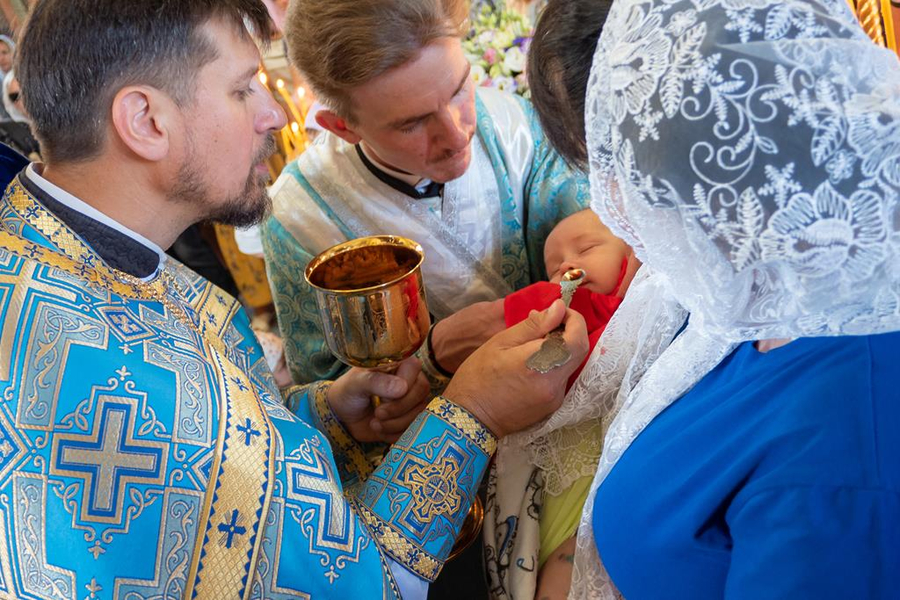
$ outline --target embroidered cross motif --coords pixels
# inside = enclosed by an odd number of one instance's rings
[[[128,398],[103,398],[95,416],[93,431],[85,435],[57,434],[54,439],[52,475],[63,475],[84,480],[82,515],[86,520],[109,522],[118,522],[121,517],[126,487],[130,484],[160,483],[164,477],[167,448],[165,443],[134,439],[136,406]]]
[[[246,534],[246,528],[238,524],[239,514],[239,510],[235,509],[231,512],[230,522],[227,523],[223,522],[218,525],[218,529],[222,534],[220,542],[225,545],[229,550],[232,547],[234,535],[240,536]]]
[[[249,388],[244,384],[240,378],[235,376],[231,378],[231,381],[237,386],[240,391],[247,391]]]
[[[142,332],[143,328],[138,326],[126,315],[122,313],[115,314],[110,314],[109,319],[121,332],[127,335]]]
[[[244,441],[246,446],[250,446],[253,441],[253,436],[261,436],[261,432],[253,428],[253,424],[250,418],[248,417],[245,424],[237,427],[237,430],[245,435]]]
[[[412,496],[412,512],[421,523],[431,523],[435,517],[443,515],[452,516],[458,512],[462,502],[457,482],[457,478],[459,467],[455,459],[445,456],[433,464],[421,463],[411,467],[403,473],[403,483],[409,486]]]

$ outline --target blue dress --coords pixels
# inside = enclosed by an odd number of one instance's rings
[[[861,599],[900,598],[900,332],[874,336],[802,339],[763,355],[749,342],[740,346],[697,385],[652,421],[623,455],[599,489],[594,506],[594,531],[599,553],[614,583],[627,599],[820,598]]]

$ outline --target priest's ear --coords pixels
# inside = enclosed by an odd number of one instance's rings
[[[177,127],[179,111],[174,101],[166,94],[155,88],[141,85],[123,87],[115,96],[112,103],[112,127],[120,143],[142,159],[155,162],[162,160],[168,156],[170,148],[170,134],[173,127]]]
[[[353,145],[359,143],[362,138],[354,131],[346,120],[330,110],[323,108],[316,113],[315,118],[317,123],[324,129],[331,132],[340,138]]]

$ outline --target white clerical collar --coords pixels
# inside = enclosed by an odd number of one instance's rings
[[[167,258],[166,254],[158,245],[136,232],[130,229],[78,198],[47,180],[39,173],[35,163],[30,163],[26,169],[26,173],[29,180],[57,201],[78,212],[119,232],[151,250],[159,256],[159,264],[157,271],[163,267]],[[148,281],[156,277],[157,273],[153,273],[141,280]]]
[[[399,171],[386,166],[376,158],[363,142],[359,144],[359,148],[368,159],[376,168],[393,177],[415,188],[421,192],[431,183],[431,179],[425,179],[419,176]]]

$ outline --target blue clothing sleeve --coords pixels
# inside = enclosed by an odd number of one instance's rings
[[[534,144],[534,154],[531,168],[525,183],[524,197],[527,214],[525,235],[532,282],[546,279],[546,270],[543,259],[544,243],[551,230],[562,219],[589,206],[590,198],[590,184],[586,174],[570,167],[547,140],[541,125],[530,102],[520,97],[516,97],[528,119]]]
[[[284,346],[286,362],[295,383],[303,384],[326,379],[334,379],[348,368],[332,354],[327,345],[320,324],[314,292],[304,278],[305,268],[313,256],[272,216],[260,229],[266,260],[266,267]]]
[[[442,397],[435,398],[379,462],[372,458],[382,456],[352,439],[332,412],[326,398],[330,381],[287,389],[285,396],[289,409],[302,420],[315,427],[328,439],[345,493],[360,519],[366,524],[370,534],[392,562],[392,571],[397,572],[396,566],[402,567],[423,580],[434,581],[450,552],[496,446],[496,437],[466,410]]]
[[[307,423],[314,427],[327,438],[331,447],[339,478],[345,488],[366,480],[375,468],[386,446],[385,444],[368,444],[357,442],[349,433],[333,412],[327,400],[327,392],[331,385],[330,381],[320,381],[315,383],[288,388],[284,393],[286,405],[291,412]]]
[[[900,494],[895,490],[818,486],[767,489],[754,494],[745,501],[736,501],[729,510],[727,518],[734,544],[727,577],[725,597],[729,600],[765,598],[895,598],[900,586]]]

